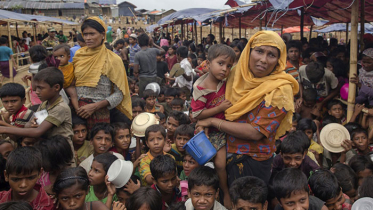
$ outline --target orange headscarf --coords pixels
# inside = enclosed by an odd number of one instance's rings
[[[132,106],[131,99],[126,72],[124,65],[120,57],[113,52],[107,49],[103,43],[101,46],[94,48],[83,47],[77,51],[73,59],[74,68],[75,68],[74,72],[76,79],[76,86],[96,87],[102,74],[103,75],[109,78],[111,82],[115,84],[123,94],[123,99],[121,103],[116,107],[131,120],[132,118]],[[101,24],[105,30],[106,35],[106,28],[105,24],[100,18],[96,17],[91,17],[87,19],[94,20]]]
[[[256,107],[263,101],[265,101],[265,105],[276,107],[280,109],[284,108],[288,113],[282,121],[276,133],[276,138],[282,135],[291,128],[292,120],[292,116],[295,110],[294,107],[294,95],[298,93],[299,89],[299,83],[290,75],[285,73],[286,59],[287,56],[285,43],[284,42],[279,35],[271,31],[259,31],[249,41],[247,45],[241,54],[239,61],[230,74],[227,81],[225,97],[234,105],[225,111],[225,115],[227,120],[233,121],[253,110]],[[254,77],[249,67],[249,62],[251,49],[258,46],[272,46],[278,48],[280,51],[280,57],[275,70],[269,75],[265,77],[259,78]]]

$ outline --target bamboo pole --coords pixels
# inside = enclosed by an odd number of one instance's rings
[[[281,26],[281,37],[283,34],[283,30],[284,26],[282,24]]]
[[[219,40],[220,38],[219,43],[221,43],[222,39],[222,22],[219,22]]]
[[[301,29],[300,34],[301,40],[304,36],[304,7],[302,7],[301,10],[301,18],[300,27],[301,28],[300,31]]]
[[[312,36],[313,26],[312,24],[310,28],[309,40],[311,40]]]
[[[347,46],[349,35],[349,23],[346,23],[346,44]]]
[[[37,45],[36,34],[36,25],[34,22],[33,27],[33,29],[34,33],[33,31],[34,39],[34,46]]]
[[[20,38],[18,28],[18,23],[16,21],[16,33],[18,38]],[[22,38],[23,38],[23,37],[22,36]]]
[[[247,35],[246,32],[246,27],[245,29],[245,39]]]
[[[239,38],[243,37],[241,35],[241,17],[239,17]],[[233,42],[233,39],[232,40]]]
[[[13,82],[14,82],[13,71],[13,64],[12,59],[9,59],[9,71],[10,81]],[[13,49],[12,48],[12,42],[10,28],[10,22],[7,22],[8,35],[9,43],[9,48]],[[12,54],[10,58],[12,58],[13,55]],[[17,56],[18,58],[18,55],[16,51]]]
[[[194,25],[194,30],[193,30],[195,34],[195,43],[198,43],[198,38],[197,27],[197,23],[195,20]]]
[[[213,26],[211,21],[210,26],[210,34],[212,34],[212,26]],[[215,26],[214,28],[214,35],[215,33]]]
[[[233,40],[234,32],[234,28],[232,26],[232,36],[231,40]]]
[[[354,1],[354,2],[351,9],[351,30],[350,61],[350,71],[349,75],[350,79],[349,85],[348,98],[347,120],[348,122],[351,118],[354,110],[355,97],[356,93],[356,84],[352,83],[351,82],[351,78],[355,76],[357,73],[357,59],[358,51],[357,53],[358,45],[357,39],[358,27],[358,23],[359,1]]]
[[[201,24],[200,29],[200,40],[202,45],[203,43],[202,44],[203,38],[203,33],[202,35],[203,31],[202,29],[203,29]],[[198,44],[197,41],[196,44]]]
[[[360,17],[360,28],[361,26],[360,31],[360,49],[361,51],[364,50],[365,46],[364,44],[363,37],[365,33],[365,0],[360,0],[360,6],[361,4],[360,10],[361,8]]]
[[[262,29],[262,19],[260,19],[260,22],[259,31],[263,30]]]
[[[184,37],[184,25],[182,20],[181,27],[181,35],[180,39],[183,39]]]

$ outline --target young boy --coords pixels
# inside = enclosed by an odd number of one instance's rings
[[[4,171],[5,179],[9,184],[11,189],[8,191],[4,191],[0,192],[0,203],[3,203],[13,201],[24,201],[29,202],[33,209],[42,210],[51,210],[55,209],[54,203],[52,199],[47,194],[42,186],[36,184],[40,177],[43,171],[42,166],[42,156],[40,151],[33,147],[21,147],[11,152],[7,160],[6,166]]]
[[[328,112],[329,115],[335,117],[339,123],[343,125],[347,123],[347,122],[344,116],[343,103],[341,101],[334,99],[330,101],[327,106]]]
[[[343,207],[346,200],[346,196],[347,198],[349,197],[344,194],[343,195],[342,189],[337,179],[331,171],[323,169],[316,171],[310,178],[309,181],[309,186],[314,196],[325,202],[325,206],[330,210],[339,209],[344,209]]]
[[[216,200],[218,196],[219,192],[219,178],[215,170],[207,166],[200,166],[192,171],[188,179],[188,195],[189,199],[185,203],[186,210],[225,210],[227,209]]]
[[[58,68],[62,71],[64,78],[63,87],[68,95],[70,96],[70,99],[73,106],[76,110],[79,108],[78,101],[78,99],[75,87],[75,83],[74,68],[73,64],[69,62],[70,56],[70,47],[66,44],[61,44],[54,47],[53,51],[53,55],[55,59],[60,61],[59,66]]]
[[[143,91],[143,99],[144,99],[146,103],[145,108],[145,112],[153,113],[158,112],[164,112],[164,109],[162,105],[156,104],[156,93],[152,90],[148,89]]]
[[[17,83],[7,83],[0,88],[0,95],[1,101],[3,105],[7,112],[3,114],[4,121],[0,121],[0,125],[9,127],[14,126],[21,128],[24,128],[26,123],[30,120],[33,115],[33,111],[24,106],[25,100],[26,100],[25,95],[25,90],[23,86]]]
[[[171,156],[167,155],[159,155],[153,159],[150,164],[150,168],[151,174],[153,178],[153,184],[151,187],[155,190],[161,195],[162,199],[162,203],[163,205],[162,210],[166,210],[172,203],[180,202],[182,199],[180,190],[177,188],[178,184],[178,179],[176,170],[176,162]]]
[[[73,140],[74,151],[74,155],[77,161],[77,166],[93,153],[93,147],[87,139],[88,130],[87,129],[86,122],[82,119],[78,117],[74,116],[72,119],[72,128],[74,133]]]
[[[188,48],[184,46],[182,46],[178,48],[176,52],[177,58],[180,63],[181,68],[184,69],[184,73],[181,75],[175,78],[175,82],[173,86],[174,87],[178,87],[185,90],[187,92],[186,99],[190,101],[190,92],[192,88],[193,84],[193,74],[192,72],[193,70],[187,58],[188,56]]]
[[[225,90],[226,84],[225,80],[228,76],[233,64],[235,60],[235,53],[232,48],[221,44],[214,45],[209,48],[207,63],[209,69],[208,73],[200,77],[194,84],[193,98],[191,104],[193,111],[193,117],[198,120],[202,120],[211,117],[217,118],[216,120],[223,122],[225,119],[224,111],[232,106],[231,102],[225,99]],[[214,160],[215,167],[219,176],[221,189],[223,190],[224,196],[224,205],[229,209],[231,205],[227,184],[226,161],[226,148],[225,133],[221,132],[217,129],[209,129],[209,139],[218,152]]]
[[[146,157],[142,158],[140,162],[140,166],[139,170],[140,174],[140,178],[143,186],[151,186],[153,183],[153,178],[150,169],[150,164],[154,158],[160,155],[165,154],[166,154],[163,150],[163,148],[165,144],[166,132],[162,125],[156,124],[158,125],[152,125],[147,128],[145,132],[145,143],[149,150],[146,154],[147,154]]]
[[[183,158],[183,169],[180,174],[179,178],[182,180],[188,180],[188,177],[192,171],[196,168],[200,166],[196,160],[189,154],[186,151],[185,154]]]
[[[247,177],[242,177],[235,180],[230,187],[229,191],[231,199],[232,199],[233,209],[242,209],[242,210],[246,209],[267,210],[268,204],[267,197],[268,193],[268,189],[266,183],[262,180],[256,177],[249,176]]]
[[[319,165],[322,165],[322,160],[323,160],[322,156],[323,156],[324,149],[320,144],[316,143],[321,141],[317,138],[315,142],[314,139],[314,135],[317,131],[317,127],[315,122],[313,120],[309,119],[302,119],[298,122],[297,129],[298,130],[303,131],[307,136],[310,142],[309,152],[313,153]]]
[[[184,111],[184,100],[183,100],[180,98],[174,98],[171,103],[171,106],[173,111],[177,111],[181,112]]]
[[[194,135],[194,129],[189,125],[183,124],[185,125],[181,125],[175,130],[174,137],[174,144],[171,145],[171,149],[170,154],[174,156],[175,158],[178,171],[178,175],[180,176],[180,174],[183,169],[183,162],[184,158],[185,150],[183,147]]]
[[[93,153],[82,162],[81,162],[79,166],[83,168],[87,171],[87,175],[91,169],[91,167],[94,157],[100,154],[102,154],[107,153],[112,146],[113,144],[114,129],[110,124],[106,123],[96,123],[90,132],[90,143],[93,147]],[[114,152],[110,152],[114,155],[119,159],[120,159],[124,160],[124,158],[121,154]]]
[[[370,145],[369,142],[368,138],[368,134],[366,130],[362,128],[357,128],[351,132],[351,138],[353,142],[353,146],[355,147],[355,151],[360,155],[367,155],[368,153],[373,151],[373,145]]]
[[[301,116],[301,118],[313,119],[316,117],[321,117],[320,115],[320,111],[314,108],[317,100],[317,92],[314,88],[310,88],[308,89],[303,90],[302,102],[300,106],[296,108],[296,112],[300,114]]]
[[[177,128],[181,125],[185,124],[189,124],[189,120],[187,116],[182,112],[174,111],[172,111],[168,117],[167,120],[167,140],[170,140],[173,144],[175,138],[174,134]]]
[[[318,110],[321,111],[323,107],[339,93],[338,84],[338,80],[332,72],[325,69],[323,64],[318,62],[312,62],[307,65],[301,66],[299,72],[302,86],[305,89],[313,88],[316,89],[318,96],[318,103],[315,105]]]
[[[316,162],[314,162],[311,158],[307,156],[307,152],[309,145],[310,147],[310,142],[307,136],[301,131],[296,131],[291,133],[285,138],[281,144],[280,149],[280,155],[278,155],[274,158],[272,172],[272,178],[276,176],[279,172],[285,168],[297,168],[301,170],[308,178],[314,170],[320,169]]]
[[[70,143],[72,151],[74,151],[72,140],[73,135],[71,113],[70,107],[65,103],[59,93],[63,86],[64,77],[61,71],[54,67],[48,67],[38,72],[33,79],[33,86],[36,90],[35,92],[43,103],[39,107],[37,111],[45,111],[49,114],[39,126],[36,122],[36,118],[28,123],[31,128],[18,128],[10,127],[6,128],[0,126],[0,133],[15,135],[26,137],[38,138],[42,136],[46,138],[49,138],[56,135],[60,135],[66,138]],[[75,159],[74,158],[72,166],[76,166]],[[28,125],[24,126],[28,127]]]
[[[292,210],[296,209],[313,210],[327,210],[327,206],[324,206],[324,202],[314,196],[310,196],[310,189],[309,189],[306,176],[301,170],[293,168],[287,168],[278,173],[274,178],[273,183],[273,190],[276,194],[277,199],[279,203],[274,210]]]
[[[291,75],[298,81],[299,81],[299,68],[302,64],[301,58],[300,55],[301,49],[300,42],[295,40],[292,40],[287,43],[287,53],[288,57],[286,66],[285,71],[287,73]]]
[[[170,116],[169,115],[172,110],[171,103],[174,98],[178,98],[180,96],[179,89],[177,88],[167,88],[164,92],[164,94],[165,102],[159,104],[161,105],[165,108],[164,109],[166,116]]]

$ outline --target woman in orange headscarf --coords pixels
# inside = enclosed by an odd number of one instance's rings
[[[124,66],[122,60],[113,52],[107,49],[104,44],[106,33],[106,27],[103,21],[97,17],[90,17],[83,22],[81,29],[86,46],[77,51],[73,59],[74,68],[74,73],[76,80],[76,88],[79,101],[79,109],[75,111],[81,117],[87,119],[87,126],[89,130],[92,126],[99,122],[105,122],[110,123],[110,109],[116,108],[128,118],[132,120],[132,108],[129,88]]]
[[[196,126],[200,129],[213,126],[222,131],[227,133],[227,147],[228,157],[227,162],[228,186],[237,178],[245,176],[255,176],[260,178],[268,183],[271,173],[272,156],[276,149],[274,141],[291,128],[292,122],[292,116],[294,112],[294,96],[299,90],[298,82],[290,75],[284,72],[286,64],[286,47],[284,42],[278,34],[270,31],[260,31],[253,36],[242,53],[238,62],[229,75],[226,87],[226,98],[234,105],[225,111],[226,121],[214,118],[209,118],[198,122]]]

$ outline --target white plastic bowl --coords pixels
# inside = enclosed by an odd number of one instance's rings
[[[144,112],[135,117],[132,123],[131,128],[134,135],[138,137],[143,137],[145,136],[145,132],[148,127],[152,125],[157,124],[159,123],[155,115],[151,113]]]
[[[131,177],[133,170],[133,163],[130,161],[126,161],[119,159],[117,159],[117,160],[113,162],[109,169],[107,174],[109,175],[108,181],[112,183],[117,188],[121,188],[128,182]]]

